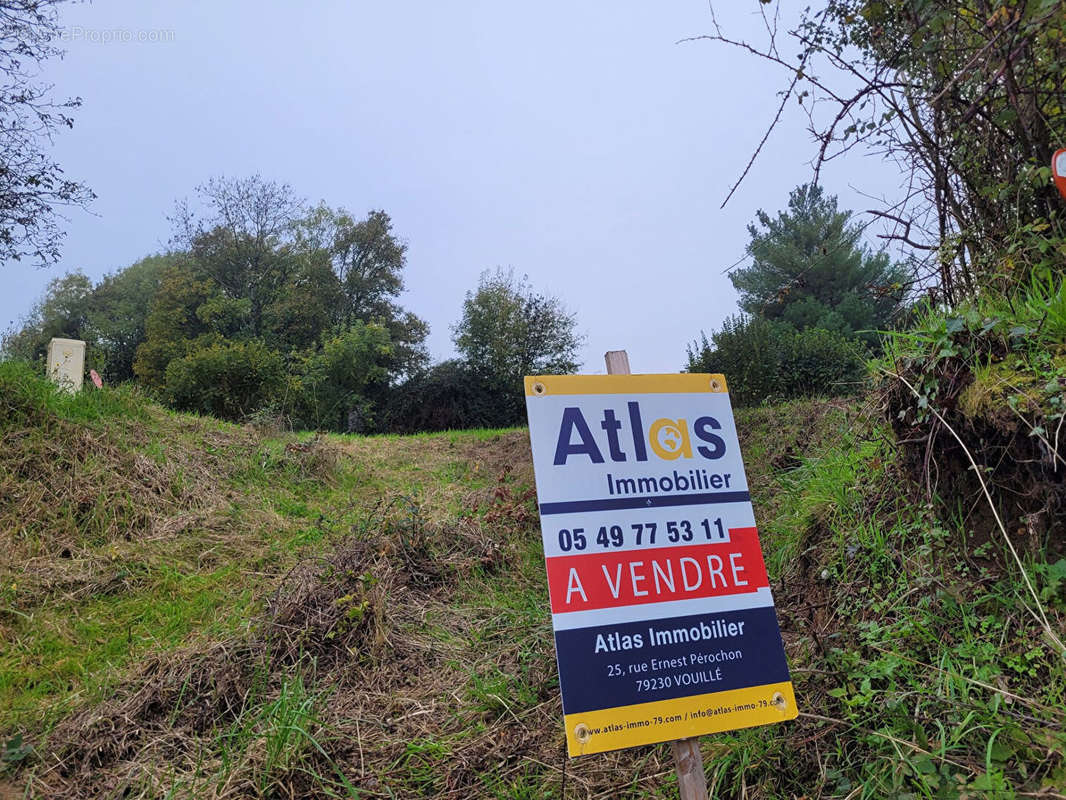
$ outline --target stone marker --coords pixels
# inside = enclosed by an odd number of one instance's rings
[[[53,338],[50,342],[48,350],[48,377],[60,387],[71,392],[78,392],[83,386],[86,342],[79,340],[60,338]]]

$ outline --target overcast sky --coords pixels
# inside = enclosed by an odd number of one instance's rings
[[[748,224],[759,207],[774,212],[785,204],[790,189],[809,178],[813,148],[794,104],[740,191],[723,211],[718,208],[772,118],[785,74],[735,50],[709,42],[678,44],[679,39],[712,31],[706,0],[579,2],[266,2],[99,0],[62,8],[68,55],[47,70],[58,94],[82,97],[73,130],[61,133],[54,152],[69,176],[85,181],[98,195],[89,213],[71,212],[62,264],[44,271],[19,263],[3,265],[0,329],[24,316],[51,278],[77,268],[97,279],[167,246],[173,202],[212,176],[254,174],[290,183],[299,195],[362,214],[377,207],[386,210],[409,247],[404,306],[428,320],[433,359],[453,355],[450,330],[481,271],[501,266],[527,275],[534,288],[562,297],[587,335],[583,372],[604,372],[603,351],[628,349],[634,372],[672,372],[683,368],[686,343],[735,312],[736,295],[724,271],[744,255]],[[853,155],[824,174],[823,184],[849,208],[871,207],[853,188],[892,197],[899,179],[877,160]],[[755,40],[762,26],[756,0],[720,2],[719,20],[730,33]]]

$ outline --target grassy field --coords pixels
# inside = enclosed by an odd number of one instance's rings
[[[408,437],[300,436],[169,413],[124,389],[61,396],[20,366],[0,363],[0,798],[313,797],[676,798],[669,749],[660,745],[567,762],[526,431],[472,431]],[[1033,616],[1041,610],[1061,632],[1066,601],[1066,562],[1029,556],[1025,567],[1041,594],[1037,610],[996,541],[974,545],[958,519],[940,517],[896,469],[895,446],[877,408],[860,402],[811,401],[738,413],[750,485],[802,714],[795,723],[703,739],[704,759],[715,796],[755,798],[1066,797],[1064,662]]]

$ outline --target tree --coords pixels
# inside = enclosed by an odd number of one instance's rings
[[[523,376],[533,374],[562,374],[574,372],[579,365],[575,359],[585,337],[576,332],[576,315],[566,310],[559,298],[534,292],[525,278],[516,279],[513,272],[498,269],[492,273],[483,271],[477,290],[466,294],[461,320],[453,328],[453,339],[458,350],[472,370],[496,389],[512,409],[512,422],[520,420],[522,415]]]
[[[343,303],[340,285],[328,262],[318,258],[298,258],[286,281],[263,310],[262,321],[265,339],[272,347],[287,352],[314,347],[330,329],[338,323],[339,311]]]
[[[50,340],[55,337],[79,339],[86,339],[88,346],[87,359],[93,364],[95,357],[95,340],[89,329],[89,314],[93,287],[90,279],[81,272],[75,271],[54,279],[48,284],[43,298],[36,304],[19,331],[6,335],[3,342],[3,351],[11,356],[31,361],[42,361],[45,357]]]
[[[0,260],[7,261],[29,257],[41,266],[58,262],[63,234],[56,223],[56,206],[83,205],[95,197],[83,184],[65,178],[62,169],[45,151],[56,131],[74,125],[69,113],[81,104],[79,98],[56,101],[50,95],[52,87],[37,80],[43,63],[63,53],[55,44],[60,34],[57,7],[63,0],[0,0],[0,108]]]
[[[397,374],[408,375],[423,367],[428,357],[423,344],[429,329],[423,320],[398,306],[393,300],[403,292],[407,245],[393,233],[391,218],[383,210],[371,210],[365,219],[356,221],[344,208],[334,209],[320,203],[296,224],[296,246],[308,262],[326,259],[338,281],[341,295],[336,322],[348,327],[358,320],[381,324],[387,329],[393,346],[394,370]]]
[[[153,389],[162,389],[166,382],[168,364],[173,360],[186,356],[193,341],[212,332],[210,314],[205,322],[199,311],[213,297],[220,296],[216,285],[209,279],[200,279],[187,265],[179,263],[167,268],[162,276],[160,286],[153,299],[145,324],[145,340],[138,346],[133,366],[134,372],[141,381]]]
[[[838,210],[836,197],[825,195],[821,187],[808,184],[791,191],[787,209],[773,218],[762,210],[748,229],[752,238],[746,250],[753,263],[730,274],[730,279],[740,293],[740,307],[751,315],[788,322],[799,329],[822,328],[877,344],[875,333],[857,333],[888,328],[900,310],[905,291],[906,271],[892,264],[886,252],[873,253],[861,243],[862,227],[851,222],[851,213]]]
[[[137,349],[145,340],[147,319],[164,276],[175,260],[171,254],[146,257],[121,270],[106,276],[96,285],[82,273],[74,272],[53,280],[19,330],[5,337],[4,348],[9,354],[35,361],[43,357],[50,339],[56,336],[86,340],[88,361],[110,382],[121,382],[134,378],[134,362]]]
[[[714,34],[694,38],[723,42],[783,68],[786,84],[769,130],[777,125],[785,106],[795,99],[806,111],[815,145],[814,183],[823,164],[857,147],[900,166],[906,191],[899,201],[869,212],[890,223],[882,237],[907,249],[913,258],[912,278],[927,284],[938,298],[953,304],[991,285],[998,290],[1025,284],[1033,272],[1062,269],[1060,246],[1066,237],[1066,216],[1051,180],[1050,155],[1066,141],[1066,50],[1064,43],[1065,0],[991,3],[967,0],[828,0],[806,7],[791,31],[775,23],[785,2],[768,11],[767,40],[759,44],[728,37],[715,23]],[[1001,245],[1010,238],[1011,257],[1005,265]],[[760,143],[736,185],[744,179],[762,147]]]
[[[107,276],[93,289],[89,300],[88,321],[89,333],[100,353],[101,373],[110,382],[121,382],[133,379],[135,375],[133,366],[138,346],[145,340],[147,318],[166,271],[173,263],[175,257],[168,255],[152,255],[144,258],[125,268]]]
[[[175,250],[146,258],[104,278],[97,286],[79,272],[54,281],[22,329],[3,338],[3,352],[32,359],[41,358],[51,336],[85,338],[90,362],[114,383],[135,377],[170,405],[237,419],[266,407],[300,424],[345,431],[371,428],[396,381],[415,373],[425,362],[426,323],[394,303],[402,288],[407,246],[394,234],[388,214],[379,210],[358,221],[345,211],[320,205],[306,214],[289,186],[255,176],[242,179],[215,178],[197,188],[198,203],[178,202],[175,217]]]
[[[291,245],[291,231],[303,207],[303,201],[297,197],[290,186],[254,175],[247,178],[213,178],[197,187],[198,206],[186,200],[178,202],[173,220],[176,226],[175,243],[189,253],[192,268],[213,281],[227,297],[249,301],[248,336],[264,336],[264,312],[280,295],[296,268],[296,260]]]
[[[428,326],[420,319],[393,302],[403,290],[403,271],[406,265],[406,245],[394,234],[389,216],[383,211],[371,211],[365,220],[355,220],[349,212],[321,204],[305,212],[304,203],[288,185],[255,176],[247,178],[213,178],[197,188],[197,202],[180,201],[173,219],[176,227],[175,241],[188,252],[191,268],[213,281],[224,296],[249,301],[248,327],[239,336],[260,338],[283,353],[306,348],[335,326],[351,327],[357,320],[384,325],[392,343],[392,374],[405,375],[421,367],[427,359],[424,344]]]

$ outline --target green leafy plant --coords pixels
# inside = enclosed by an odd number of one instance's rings
[[[865,372],[862,347],[840,333],[816,328],[798,330],[788,323],[757,317],[735,316],[726,320],[721,330],[714,332],[710,340],[705,336],[688,348],[688,372],[720,373],[725,374],[733,403],[742,406],[802,397],[850,394],[862,385]]]
[[[13,769],[33,754],[34,750],[30,744],[24,741],[22,733],[17,733],[9,739],[4,742],[3,750],[0,753],[0,765],[5,770],[10,768]]]

